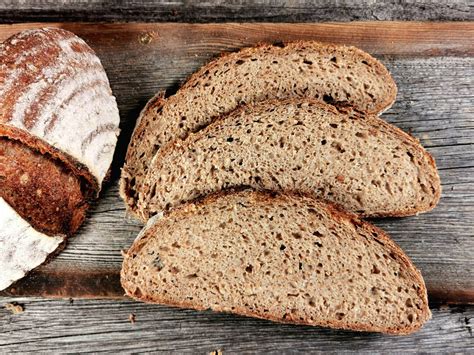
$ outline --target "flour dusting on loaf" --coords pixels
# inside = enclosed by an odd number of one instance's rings
[[[118,134],[119,114],[115,99],[112,95],[108,79],[99,59],[91,48],[81,39],[72,33],[61,29],[45,28],[25,31],[18,34],[5,41],[0,47],[0,135],[5,135],[31,145],[29,138],[33,137],[48,144],[46,150],[59,150],[77,164],[85,166],[96,181],[97,188],[102,183],[112,160]]]
[[[48,255],[55,251],[64,240],[64,236],[48,236],[37,231],[22,218],[18,215],[12,207],[6,203],[4,199],[0,197],[0,290],[4,289],[23,277],[30,271],[41,264],[47,259]]]

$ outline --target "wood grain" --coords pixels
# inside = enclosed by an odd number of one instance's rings
[[[36,298],[4,298],[0,304],[0,351],[7,353],[14,351],[25,352],[56,352],[79,353],[85,352],[136,353],[166,351],[176,353],[190,352],[203,354],[220,349],[225,353],[278,353],[313,352],[324,353],[328,351],[346,352],[395,353],[419,352],[444,353],[472,353],[474,349],[472,330],[472,320],[474,316],[474,307],[448,307],[433,310],[433,317],[419,332],[409,336],[386,336],[378,334],[331,330],[322,328],[276,324],[266,321],[209,312],[200,312],[141,304],[130,301],[84,300],[52,300]],[[8,302],[17,302],[24,307],[24,313],[13,315],[1,306]],[[135,324],[128,321],[131,314],[135,315]]]
[[[59,0],[24,0],[20,2],[13,0],[3,0],[0,4],[0,21],[6,22],[49,21],[123,21],[160,22],[164,21],[185,22],[226,22],[230,20],[236,21],[295,22],[373,20],[474,20],[473,3],[467,0],[445,1],[435,1],[425,0],[396,2],[385,0],[377,1],[361,0],[330,1],[322,0],[300,0],[296,1],[284,0],[250,0],[186,1],[122,0],[118,2],[98,0],[81,1]]]
[[[397,103],[382,117],[416,136],[436,158],[442,181],[443,193],[440,205],[432,212],[409,218],[376,220],[377,225],[387,230],[421,270],[425,278],[432,304],[447,302],[474,302],[474,176],[474,23],[445,23],[358,22],[354,23],[300,24],[75,24],[47,24],[72,30],[85,39],[97,52],[104,64],[120,107],[122,132],[114,161],[111,181],[105,188],[100,199],[89,212],[86,223],[64,251],[52,261],[1,294],[6,295],[43,295],[53,297],[123,297],[117,277],[121,264],[120,250],[129,247],[142,225],[126,216],[124,206],[118,195],[117,180],[127,144],[139,112],[149,98],[159,90],[166,89],[170,94],[195,70],[222,51],[229,51],[258,42],[303,39],[313,39],[357,45],[375,55],[390,69],[399,88]],[[39,24],[23,24],[10,26],[0,26],[0,41],[22,29],[41,26]]]

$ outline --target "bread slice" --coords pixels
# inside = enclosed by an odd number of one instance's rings
[[[87,180],[94,191],[98,192],[111,164],[117,140],[120,117],[115,99],[112,94],[107,76],[99,59],[91,48],[80,38],[68,31],[56,28],[41,28],[20,32],[0,44],[0,136],[8,137],[19,141],[32,148],[49,154],[62,161],[77,175]]]
[[[221,193],[207,198],[200,202],[187,204],[160,217],[156,216],[149,221],[132,246],[125,254],[121,274],[122,285],[128,295],[138,300],[200,310],[209,309],[268,319],[273,321],[398,334],[409,334],[421,327],[430,317],[425,285],[421,275],[400,248],[381,230],[331,205],[312,198],[294,195],[274,195],[258,192],[241,191],[230,194]]]
[[[266,99],[301,97],[309,97],[319,99],[338,105],[351,105],[357,110],[377,114],[391,106],[396,96],[396,86],[387,69],[378,61],[366,53],[356,48],[308,41],[274,45],[264,45],[243,49],[239,52],[222,56],[200,69],[175,95],[165,99],[162,92],[150,101],[141,113],[128,149],[125,164],[122,171],[121,194],[132,212],[136,210],[137,194],[151,160],[160,147],[178,137],[182,138],[189,132],[193,132],[212,122],[214,118],[231,111],[241,104],[255,102]]]
[[[0,180],[1,186],[0,195],[19,215],[40,232],[52,235],[71,235],[77,230],[84,220],[88,206],[87,197],[87,189],[83,190],[84,181],[77,177],[60,161],[46,154],[42,154],[31,149],[20,142],[0,137]]]
[[[183,140],[178,139],[159,151],[153,160],[139,196],[138,213],[145,220],[154,214],[195,198],[230,187],[247,186],[257,189],[296,191],[311,193],[342,205],[346,209],[362,216],[400,216],[414,214],[432,209],[438,202],[441,190],[439,176],[433,159],[416,140],[397,128],[374,116],[362,116],[342,114],[331,106],[309,99],[288,99],[280,101],[265,101],[254,105],[242,107]]]
[[[4,199],[0,197],[0,291],[6,288],[16,281],[24,277],[27,273],[41,264],[46,260],[51,253],[60,248],[65,239],[65,235],[55,235],[51,236],[41,233],[36,230],[11,207]]]

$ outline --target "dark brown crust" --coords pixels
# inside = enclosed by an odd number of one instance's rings
[[[84,197],[84,183],[78,178],[60,162],[45,154],[33,150],[22,143],[5,137],[0,137],[0,181],[2,185],[0,195],[19,215],[40,232],[50,235],[72,235],[80,226],[85,218],[88,207],[88,202]]]
[[[146,129],[149,123],[145,119],[151,109],[158,109],[166,105],[165,92],[163,91],[155,95],[147,104],[140,114],[127,151],[125,164],[122,170],[122,176],[120,180],[120,193],[126,205],[128,211],[135,215],[138,214],[136,203],[137,203],[137,190],[133,184],[138,169],[129,167],[137,164],[140,157],[136,157],[137,161],[133,161],[134,157],[135,144],[139,144],[146,133]],[[391,91],[385,102],[381,102],[371,113],[379,114],[388,109],[393,105],[397,94],[397,87],[387,68],[379,61],[367,53],[353,46],[344,46],[315,41],[290,41],[283,42],[283,46],[291,45],[298,46],[303,46],[309,44],[323,46],[330,48],[343,48],[355,51],[378,69],[379,74],[384,77],[386,83],[390,83]],[[217,57],[212,59],[196,72],[190,75],[180,89],[183,90],[194,85],[205,72],[219,66],[223,60],[225,60],[243,55],[249,55],[264,48],[282,47],[281,43],[276,44],[262,42],[255,46],[243,48],[235,52],[226,52],[220,53]],[[146,175],[147,166],[143,163],[143,176]]]
[[[194,133],[189,134],[186,138],[182,139],[178,138],[161,148],[156,154],[155,159],[159,159],[178,147],[182,147],[187,145],[191,139],[204,137],[213,127],[219,126],[221,122],[231,115],[237,116],[247,110],[251,110],[256,106],[273,106],[287,104],[309,103],[316,105],[325,110],[336,114],[345,115],[354,119],[362,119],[366,122],[370,123],[378,131],[391,132],[405,144],[411,147],[427,160],[428,164],[432,168],[433,178],[432,184],[435,188],[435,194],[432,202],[427,209],[417,208],[395,211],[388,213],[383,213],[361,214],[360,217],[400,217],[413,215],[431,210],[438,204],[441,194],[441,184],[434,158],[422,147],[417,139],[411,136],[397,127],[392,125],[376,116],[362,113],[358,113],[350,116],[347,110],[339,110],[335,107],[324,103],[315,99],[307,98],[296,98],[298,99],[270,100],[248,105],[241,105],[233,111],[216,118],[211,124],[200,130]],[[134,211],[140,219],[146,222],[150,216],[148,212],[138,208]]]
[[[34,150],[38,151],[42,154],[48,154],[54,159],[56,159],[60,161],[78,177],[83,179],[88,183],[84,184],[85,190],[84,190],[86,198],[89,199],[97,197],[100,189],[96,178],[92,175],[87,167],[68,154],[52,146],[41,139],[30,134],[26,131],[0,123],[0,137],[5,137],[10,139],[17,140]]]
[[[428,306],[427,290],[420,272],[413,264],[409,258],[397,244],[381,229],[367,222],[360,219],[354,214],[344,211],[341,207],[314,197],[309,194],[293,193],[287,192],[279,194],[272,192],[267,192],[247,190],[248,195],[257,200],[262,200],[269,204],[276,200],[284,200],[288,198],[309,198],[326,205],[327,209],[335,220],[340,221],[345,220],[359,227],[375,233],[377,237],[370,233],[373,238],[382,244],[396,256],[396,260],[406,267],[407,272],[419,286],[417,291],[418,295],[423,302],[423,316],[418,323],[408,327],[400,328],[382,328],[349,324],[336,320],[322,324],[315,324],[306,319],[302,321],[299,319],[288,317],[284,320],[267,314],[251,312],[244,308],[238,308],[231,313],[264,319],[282,323],[326,326],[334,328],[361,331],[380,332],[388,334],[403,335],[415,332],[432,316]],[[121,274],[121,283],[127,295],[137,300],[152,303],[164,304],[181,308],[190,308],[201,310],[205,309],[190,302],[171,302],[163,300],[158,297],[154,297],[141,294],[136,294],[134,285],[128,282],[126,273],[133,254],[137,254],[141,249],[153,236],[150,232],[152,228],[159,224],[159,220],[152,225],[147,225],[142,236],[134,242],[131,248],[125,254]],[[188,215],[193,213],[193,209],[188,208],[193,205],[198,207],[209,204],[233,194],[242,192],[239,189],[235,190],[221,191],[178,207],[165,214],[184,219]],[[217,306],[213,311],[226,311]]]

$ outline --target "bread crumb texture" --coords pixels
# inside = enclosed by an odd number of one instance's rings
[[[397,216],[414,214],[432,209],[438,202],[441,189],[439,177],[433,159],[416,140],[397,128],[374,116],[363,117],[341,113],[330,106],[311,99],[290,99],[288,100],[266,101],[253,105],[242,107],[183,140],[178,139],[159,151],[152,162],[140,194],[138,209],[144,219],[160,211],[222,189],[242,186],[277,191],[297,191],[313,194],[339,204],[348,210],[363,216]]]
[[[9,311],[13,314],[19,314],[24,312],[24,307],[21,305],[15,302],[11,302],[13,303],[7,303],[4,305],[5,309]]]

